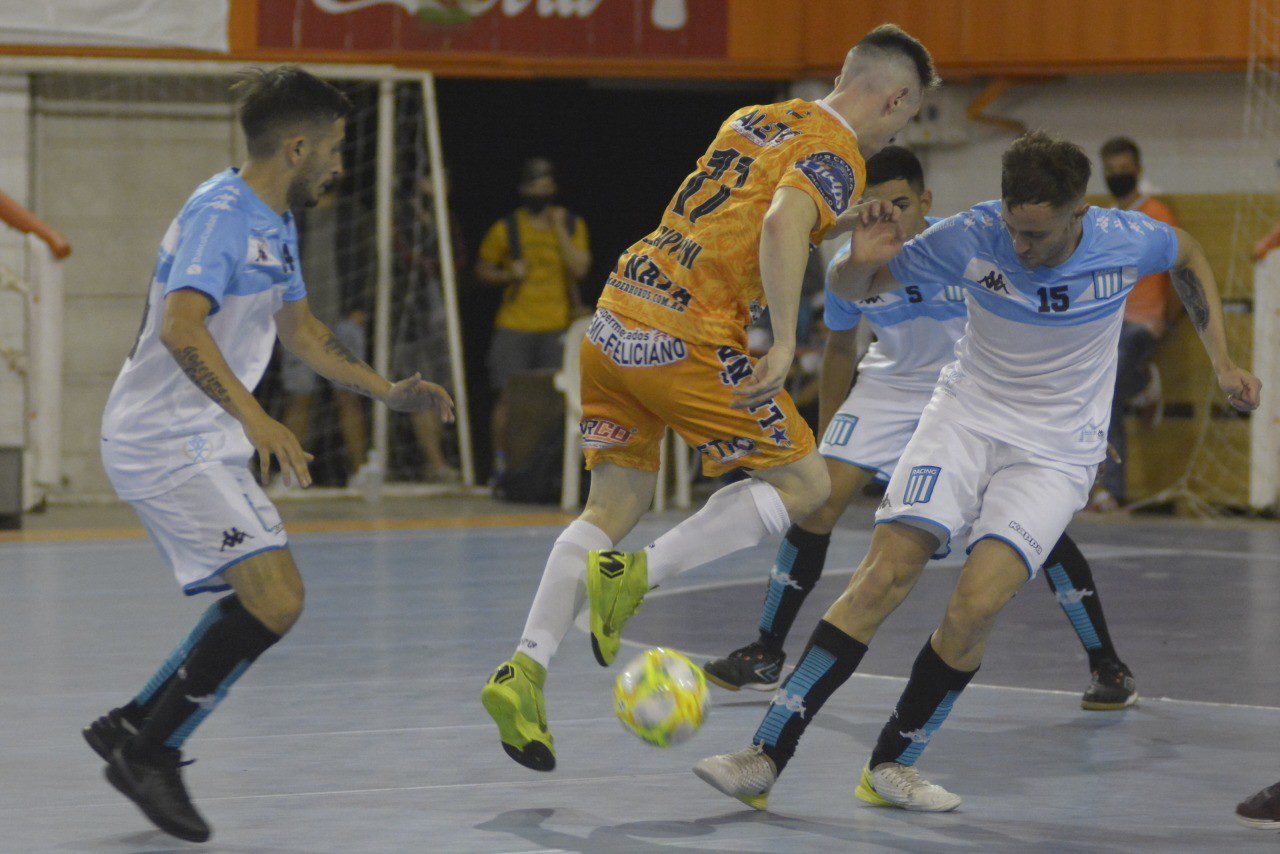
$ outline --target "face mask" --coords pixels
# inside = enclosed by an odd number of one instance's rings
[[[522,205],[531,213],[536,215],[544,211],[553,201],[553,197],[545,196],[526,196],[522,197]]]
[[[1117,198],[1122,198],[1133,192],[1137,185],[1137,175],[1133,173],[1118,173],[1107,176],[1105,180],[1110,193]]]

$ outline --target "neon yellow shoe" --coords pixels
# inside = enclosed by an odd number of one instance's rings
[[[512,659],[505,662],[494,671],[481,692],[481,700],[486,710],[498,727],[503,749],[517,763],[536,771],[552,771],[556,763],[553,742],[547,725],[544,696],[542,690],[546,676],[546,668],[522,653],[516,653]]]
[[[613,662],[620,647],[622,627],[637,612],[648,589],[647,574],[647,556],[645,552],[625,553],[613,550],[589,551],[586,577],[590,614],[590,626],[593,652],[599,664],[606,667]]]
[[[869,764],[864,767],[855,794],[860,800],[876,806],[894,807],[912,811],[931,812],[951,812],[962,804],[961,798],[937,785],[922,779],[914,767],[892,762],[883,762],[872,769]]]

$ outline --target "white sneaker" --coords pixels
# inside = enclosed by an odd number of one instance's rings
[[[762,753],[762,745],[754,744],[749,747],[732,754],[712,756],[698,761],[693,768],[694,774],[721,792],[737,799],[757,810],[765,810],[769,793],[778,775],[772,759]]]
[[[955,810],[963,802],[960,797],[922,779],[915,768],[894,762],[886,762],[879,765],[873,770],[869,766],[864,767],[855,795],[865,802],[880,806],[891,806],[913,811],[944,812]]]

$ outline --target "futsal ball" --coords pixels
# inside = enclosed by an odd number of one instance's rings
[[[647,743],[664,748],[687,740],[703,725],[707,714],[708,692],[705,676],[700,668],[681,653],[654,647],[646,651],[627,664],[615,681],[615,709],[617,716],[625,727]]]

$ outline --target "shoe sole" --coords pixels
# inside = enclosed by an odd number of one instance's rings
[[[1280,832],[1280,821],[1275,820],[1257,819],[1252,819],[1236,814],[1236,821],[1243,826],[1253,829],[1267,831]]]
[[[92,727],[86,727],[82,729],[82,735],[85,741],[92,750],[104,761],[110,763],[111,761],[111,753],[115,745],[109,745],[93,731]]]
[[[1082,699],[1081,706],[1082,710],[1095,711],[1119,711],[1136,706],[1139,697],[1136,692],[1121,703],[1107,703]]]
[[[771,683],[747,683],[739,686],[717,677],[710,671],[704,667],[703,671],[707,679],[714,684],[724,689],[736,692],[742,689],[752,690],[762,692],[768,692],[776,690],[781,683],[781,679]]]
[[[519,701],[512,691],[487,684],[482,691],[481,701],[486,711],[498,727],[502,747],[509,757],[522,766],[540,772],[550,772],[557,766],[554,753],[548,744],[528,736],[522,731],[521,722],[523,717],[519,712]]]
[[[109,784],[134,804],[151,823],[160,830],[176,838],[197,843],[208,841],[212,835],[211,831],[203,834],[192,833],[178,827],[168,826],[162,816],[157,816],[139,796],[115,762],[111,761],[104,771],[104,775]]]
[[[855,797],[873,806],[893,808],[909,811],[924,812],[949,812],[954,811],[962,804],[962,800],[957,796],[954,804],[946,807],[932,808],[925,808],[897,803],[882,796],[874,789],[870,778],[869,769],[865,769],[855,790]]]
[[[702,769],[695,765],[693,771],[697,777],[723,794],[738,800],[757,811],[767,811],[768,792],[756,795],[742,795],[736,794],[724,788],[710,772]]]

